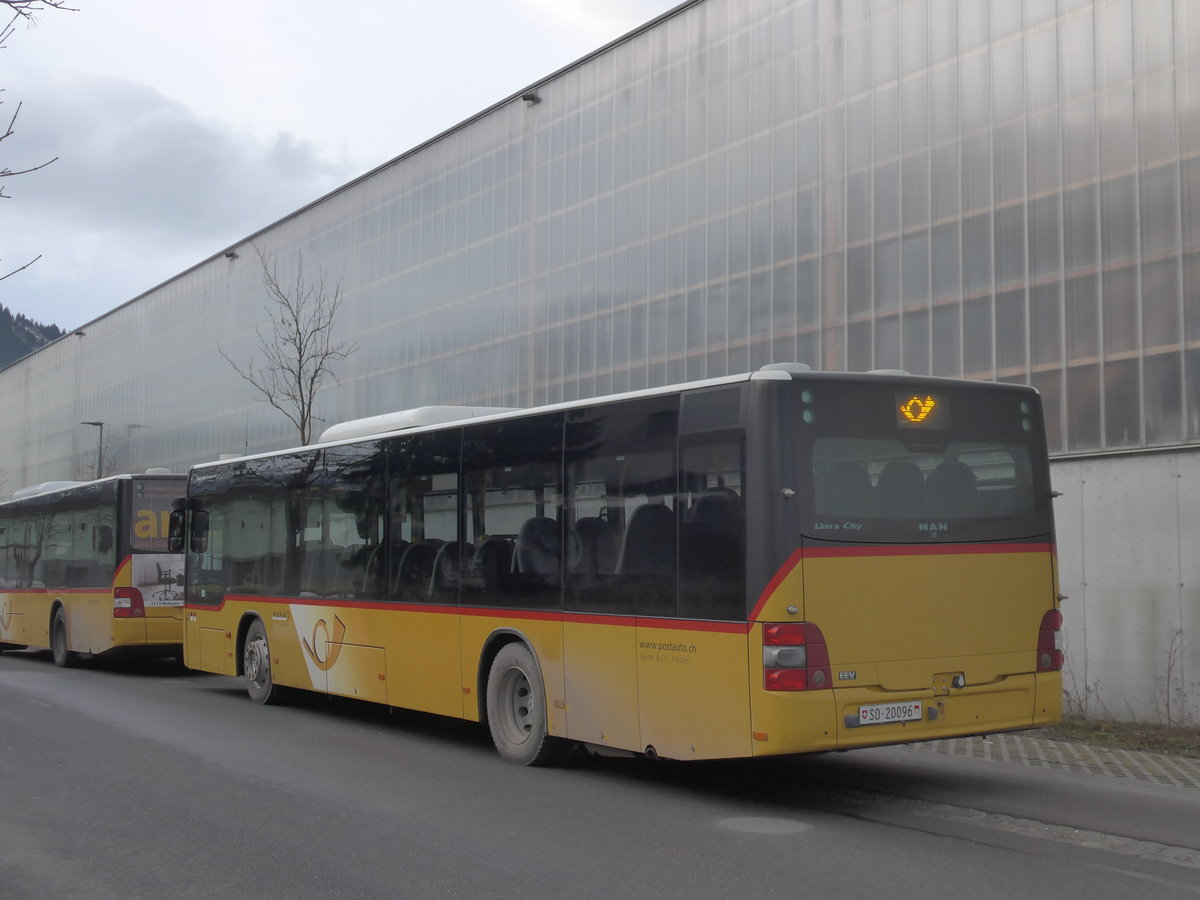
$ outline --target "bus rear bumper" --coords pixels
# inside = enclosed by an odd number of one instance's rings
[[[111,644],[113,648],[134,648],[142,646],[180,646],[183,641],[183,624],[180,619],[163,616],[148,616],[125,619],[113,619],[111,625]]]
[[[906,692],[861,688],[798,692],[764,692],[755,697],[752,755],[760,756],[841,750],[960,737],[1033,728],[1060,722],[1062,713],[1062,685],[1060,672],[1007,676],[989,684],[971,685],[940,694],[931,690]],[[884,715],[909,717],[889,720]]]
[[[950,738],[1024,729],[1057,723],[1061,720],[1062,702],[1061,675],[1056,672],[1008,676],[987,684],[971,685],[945,693],[923,692],[889,692],[866,689],[836,690],[839,749]]]

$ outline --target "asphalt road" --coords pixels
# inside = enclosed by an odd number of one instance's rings
[[[540,897],[837,898],[847,897],[1106,898],[1200,896],[1200,791],[896,748],[781,760],[689,764],[580,757],[557,769],[524,769],[502,762],[476,725],[311,696],[282,707],[259,708],[231,679],[181,673],[167,663],[58,670],[43,653],[6,653],[0,656],[0,898],[119,898]]]

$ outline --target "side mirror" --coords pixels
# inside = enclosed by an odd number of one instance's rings
[[[196,510],[192,512],[191,527],[190,550],[194,553],[202,553],[207,550],[209,526],[209,513],[205,510]]]
[[[170,553],[181,553],[184,549],[184,541],[186,517],[186,511],[181,508],[175,508],[170,512],[168,529],[167,548]]]

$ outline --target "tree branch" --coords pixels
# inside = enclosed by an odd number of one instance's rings
[[[41,258],[42,254],[40,254],[20,267],[0,276],[0,282],[5,279],[22,271],[30,266]]]
[[[267,298],[263,306],[269,325],[269,335],[262,326],[256,326],[260,364],[239,365],[218,346],[219,351],[243,380],[247,381],[273,407],[281,411],[297,427],[302,445],[310,442],[315,399],[327,376],[338,383],[332,365],[347,358],[358,349],[356,344],[332,341],[332,331],[341,302],[340,280],[331,294],[323,271],[313,281],[306,277],[303,255],[298,253],[295,276],[285,285],[280,273],[277,257],[252,244],[259,259],[263,285]]]

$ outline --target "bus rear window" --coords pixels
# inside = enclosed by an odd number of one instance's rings
[[[185,494],[187,484],[180,478],[166,480],[134,478],[132,485],[132,514],[130,518],[130,547],[133,552],[167,553],[167,540],[170,510],[174,499]]]
[[[987,519],[1032,514],[1035,505],[1028,447],[1018,444],[952,442],[937,451],[909,447],[897,439],[817,438],[813,446],[814,514],[817,519],[875,518],[897,520],[922,520]]]

